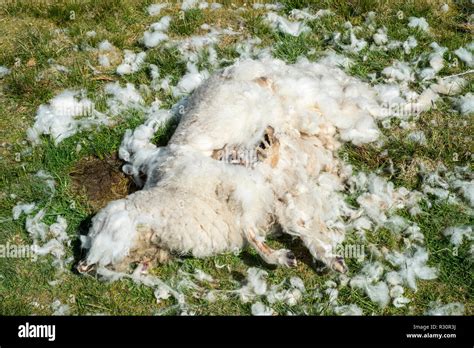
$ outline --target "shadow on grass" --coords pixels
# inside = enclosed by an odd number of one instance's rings
[[[80,238],[77,238],[72,241],[72,248],[74,261],[71,265],[71,272],[76,275],[80,275],[77,269],[79,262],[85,258],[86,254],[86,250],[82,248],[81,243],[82,245]],[[92,224],[92,219],[95,214],[91,214],[83,220],[80,224],[78,228],[78,235],[83,236],[87,235],[90,228]]]

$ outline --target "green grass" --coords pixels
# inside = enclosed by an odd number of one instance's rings
[[[70,172],[82,159],[91,156],[103,159],[116,152],[126,129],[132,129],[142,123],[144,115],[136,111],[119,116],[116,126],[78,134],[55,146],[46,136],[42,145],[32,149],[25,141],[25,130],[33,124],[36,108],[65,88],[84,88],[99,105],[103,104],[102,87],[111,80],[149,85],[148,69],[120,78],[111,69],[103,71],[98,80],[86,62],[97,68],[97,57],[90,51],[81,49],[107,39],[120,49],[142,50],[141,37],[148,26],[160,18],[147,16],[146,7],[154,1],[109,0],[105,1],[63,1],[48,5],[46,1],[10,1],[0,5],[0,65],[14,67],[11,74],[0,80],[0,216],[1,226],[0,241],[28,245],[32,242],[24,229],[25,215],[17,221],[11,221],[11,209],[18,201],[35,202],[48,208],[45,223],[53,223],[59,213],[66,218],[73,243],[67,254],[78,258],[78,232],[85,233],[95,211],[84,196],[73,190]],[[388,52],[363,50],[362,54],[351,56],[355,63],[349,73],[366,80],[369,73],[378,72],[396,60],[413,60],[427,50],[432,40],[452,50],[469,42],[472,38],[465,25],[472,6],[469,1],[450,3],[450,13],[442,14],[438,9],[441,3],[430,1],[328,1],[284,0],[282,14],[296,8],[331,9],[335,14],[310,23],[311,32],[297,37],[274,32],[264,23],[262,10],[233,11],[229,0],[220,11],[191,10],[181,13],[176,4],[162,12],[172,16],[170,36],[179,37],[201,34],[200,27],[203,23],[236,29],[242,26],[244,35],[260,37],[263,46],[271,46],[275,57],[292,63],[303,54],[314,60],[323,50],[332,46],[327,37],[335,31],[341,31],[346,20],[361,26],[368,11],[376,11],[377,26],[386,25],[390,37],[402,40],[413,34],[420,44],[408,55],[396,50]],[[103,313],[136,315],[157,313],[175,302],[170,298],[157,305],[152,289],[126,281],[103,283],[94,278],[66,272],[59,277],[60,283],[53,286],[47,282],[58,278],[49,256],[36,261],[0,258],[0,315],[52,314],[50,305],[55,298],[71,306],[73,314]],[[406,142],[407,131],[397,126],[388,130],[380,127],[387,139],[380,149],[372,144],[361,147],[345,146],[340,154],[358,170],[371,171],[379,170],[397,185],[413,189],[420,189],[417,167],[420,162],[431,164],[442,163],[449,167],[471,165],[472,137],[472,119],[468,123],[452,110],[449,99],[445,98],[436,103],[437,108],[420,116],[415,123],[416,129],[424,130],[428,140],[426,147]],[[368,314],[374,313],[384,315],[423,314],[431,301],[463,302],[469,315],[474,314],[472,261],[469,257],[468,243],[463,244],[456,255],[441,231],[450,226],[472,223],[472,217],[465,207],[440,202],[424,207],[421,215],[411,219],[420,226],[430,253],[430,264],[440,268],[438,280],[418,281],[418,292],[408,291],[404,294],[412,300],[408,307],[399,309],[390,306],[382,310],[359,291],[346,287],[340,289],[340,303],[356,303]],[[271,305],[280,315],[285,313],[321,315],[331,314],[325,294],[318,298],[327,280],[336,279],[338,275],[318,271],[305,248],[297,240],[278,238],[269,242],[273,246],[292,248],[301,262],[296,269],[275,268],[264,264],[252,250],[244,250],[238,255],[228,254],[202,260],[186,258],[153,269],[152,273],[171,282],[180,269],[190,272],[198,268],[212,275],[217,282],[201,285],[208,289],[233,290],[240,284],[251,265],[268,270],[268,283],[277,284],[292,276],[300,276],[304,281],[308,294],[301,303],[293,307],[283,304]],[[159,65],[161,77],[170,76],[173,84],[186,72],[186,63],[177,49],[159,46],[147,51],[147,63]],[[207,315],[249,314],[251,304],[244,304],[233,295],[212,303],[196,298],[188,291],[187,297],[194,312]],[[410,29],[395,16],[400,9],[406,16],[424,16],[432,25],[430,35]],[[398,248],[401,242],[388,229],[368,234],[369,242],[379,247]],[[237,57],[235,46],[240,40],[230,37],[216,48],[219,58],[231,60]],[[46,186],[33,175],[40,169],[48,170],[56,180],[56,191],[52,198]],[[155,135],[154,142],[164,146],[176,124],[170,124]],[[50,71],[49,58],[70,68],[68,75]],[[156,94],[166,108],[177,101],[164,90]],[[464,64],[443,68],[442,74],[455,74],[467,69]],[[359,271],[363,263],[350,258],[349,263],[352,275]],[[98,32],[95,38],[87,38],[85,33],[91,30]],[[394,174],[383,172],[390,164],[395,168]],[[198,65],[209,69],[204,55]],[[356,242],[358,237],[350,235],[345,243]],[[464,92],[474,91],[472,80]],[[369,34],[363,31],[357,36],[368,38]],[[67,34],[54,32],[58,29],[67,29]],[[445,59],[451,63],[454,58],[446,54]],[[19,162],[14,159],[19,152],[21,158]],[[218,269],[215,264],[230,266]],[[177,314],[172,308],[168,314]],[[402,211],[398,215],[409,216]]]
[[[183,36],[188,36],[193,34],[204,22],[204,15],[201,10],[197,9],[188,9],[190,10],[180,12],[177,17],[171,22],[170,27],[170,31],[175,34]]]

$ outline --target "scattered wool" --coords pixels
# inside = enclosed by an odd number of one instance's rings
[[[348,27],[349,39],[350,43],[346,44],[342,43],[341,40],[342,35],[339,32],[335,34],[334,39],[335,43],[341,48],[346,51],[353,53],[357,53],[363,50],[367,46],[367,42],[363,39],[358,39],[355,34],[354,28],[352,28],[352,26],[348,21],[346,24]]]
[[[419,226],[415,224],[413,224],[407,228],[404,232],[404,235],[408,237],[408,241],[405,239],[406,244],[408,242],[413,242],[417,243],[421,245],[424,243],[424,236]],[[411,211],[409,212],[413,215],[417,215]]]
[[[160,150],[150,142],[156,131],[164,125],[169,120],[174,117],[173,113],[166,110],[159,110],[149,115],[146,122],[138,127],[132,132],[131,130],[127,130],[122,141],[119,151],[119,157],[128,163],[123,168],[124,172],[129,175],[133,175],[135,180],[138,185],[141,185],[141,181],[139,173],[148,171],[148,165],[155,156],[159,154]]]
[[[51,307],[53,311],[52,315],[59,316],[65,316],[70,315],[70,306],[67,304],[63,304],[59,301],[61,300],[56,299],[51,305]]]
[[[417,143],[421,145],[426,145],[427,142],[425,134],[423,131],[413,131],[407,135],[407,140]]]
[[[417,100],[406,104],[405,107],[405,114],[412,114],[417,115],[430,109],[431,109],[435,102],[439,99],[439,95],[430,88],[426,88],[418,97]]]
[[[217,67],[219,64],[218,60],[218,56],[217,52],[215,48],[211,46],[209,46],[208,49],[208,61],[213,67]]]
[[[33,211],[36,207],[36,205],[35,203],[25,204],[18,203],[18,204],[14,206],[12,210],[13,220],[17,220],[20,216],[23,213],[27,215],[28,215],[33,212]]]
[[[210,4],[210,9],[212,10],[216,10],[222,8],[222,4],[214,2]]]
[[[458,190],[469,204],[472,207],[474,207],[474,182],[472,181],[457,180],[453,180],[451,184],[453,188]]]
[[[187,68],[187,72],[181,79],[178,83],[177,86],[172,88],[172,92],[175,97],[182,96],[190,93],[202,84],[205,79],[209,78],[209,74],[207,70],[199,71],[198,70],[196,65],[188,63]]]
[[[305,288],[303,280],[301,278],[294,276],[290,278],[290,282],[291,286],[298,289],[303,292],[305,291]]]
[[[436,77],[437,73],[444,67],[444,61],[443,56],[447,49],[446,47],[441,47],[434,41],[430,46],[434,50],[428,57],[430,67],[424,69],[419,73],[420,77],[424,80],[432,79]]]
[[[465,48],[461,47],[454,51],[454,52],[467,66],[472,67],[474,66],[474,58],[473,53],[468,50]]]
[[[216,29],[205,24],[204,29],[209,31],[204,35],[192,36],[181,39],[175,40],[168,43],[169,47],[176,47],[180,52],[183,56],[183,59],[189,63],[187,64],[197,64],[204,49],[208,49],[212,46],[216,44],[220,41],[220,37],[224,35],[237,35],[238,33],[230,29]],[[212,56],[212,51],[208,53]]]
[[[430,307],[425,313],[425,315],[438,316],[446,316],[450,315],[455,316],[464,315],[465,310],[465,306],[462,304],[457,302],[446,304],[444,305],[438,302],[431,302],[429,306]]]
[[[156,47],[160,43],[168,39],[168,35],[164,33],[168,30],[170,24],[171,18],[170,16],[165,16],[160,19],[160,21],[155,23],[150,26],[149,30],[145,31],[143,39],[146,47],[151,48]]]
[[[32,245],[35,255],[44,256],[44,255],[53,254],[54,259],[52,264],[61,272],[65,269],[66,265],[73,259],[71,258],[65,259],[66,251],[65,247],[70,245],[71,241],[66,231],[67,227],[67,222],[63,217],[59,216],[57,217],[57,221],[50,226],[49,227],[42,221],[45,215],[45,210],[41,209],[34,217],[27,216],[25,227],[30,236],[33,241],[33,245]]]
[[[394,40],[390,40],[385,46],[387,50],[395,50],[401,48],[401,47],[404,48],[404,43],[400,42],[402,41]],[[409,48],[408,52],[404,52],[406,53],[410,53],[410,49]],[[409,40],[405,41],[406,42]]]
[[[459,97],[459,98],[456,102],[457,105],[461,114],[466,115],[468,115],[474,113],[474,94],[472,93],[467,93],[463,96]]]
[[[198,4],[198,9],[206,9],[210,6],[209,5],[207,2],[203,1]]]
[[[69,68],[66,67],[62,65],[54,63],[55,62],[51,59],[49,59],[48,62],[51,66],[51,68],[54,72],[55,71],[63,73],[68,73],[70,71]]]
[[[100,65],[104,67],[110,67],[110,62],[109,58],[105,55],[99,55],[98,60]]]
[[[409,20],[408,26],[412,28],[417,28],[421,30],[426,32],[429,31],[429,25],[426,20],[425,18],[421,17],[420,18],[416,17],[410,17]]]
[[[261,296],[266,293],[268,288],[267,283],[265,279],[268,274],[266,271],[256,268],[252,267],[247,270],[247,283],[240,289],[238,291],[240,295],[240,298],[243,303],[246,303],[253,299],[256,296]]]
[[[294,9],[290,11],[290,17],[291,19],[302,20],[308,20],[310,21],[322,18],[322,17],[327,16],[333,14],[333,12],[327,9],[322,9],[318,10],[315,14],[311,14],[308,9],[302,10],[298,9]]]
[[[101,277],[102,280],[111,282],[116,281],[120,279],[127,278],[133,280],[135,283],[156,289],[155,294],[157,301],[160,301],[162,299],[169,298],[168,294],[172,296],[177,300],[178,304],[181,309],[185,308],[185,298],[183,294],[175,290],[168,285],[157,277],[151,275],[147,275],[142,264],[139,264],[132,274],[123,273],[110,270],[100,266],[97,270],[97,274]]]
[[[167,287],[159,286],[158,286],[156,290],[154,292],[155,299],[157,300],[157,303],[160,303],[162,299],[167,299],[172,296],[171,295],[169,290]]]
[[[414,74],[412,68],[405,62],[396,61],[389,67],[387,67],[382,70],[382,74],[386,76],[389,80],[408,81],[414,81]]]
[[[328,300],[329,304],[334,304],[337,302],[338,296],[339,293],[337,289],[333,288],[329,288],[325,290],[325,292],[328,296],[329,298]]]
[[[443,233],[446,237],[450,237],[450,243],[454,245],[455,246],[459,246],[463,243],[464,238],[469,241],[473,241],[474,239],[474,235],[472,227],[467,225],[466,226],[462,226],[450,227],[444,230]]]
[[[10,69],[8,69],[8,68],[4,66],[0,66],[0,78],[2,78],[10,73]]]
[[[316,13],[315,15],[317,18],[318,19],[322,17],[332,15],[335,13],[328,9],[319,9]]]
[[[396,298],[402,296],[404,292],[404,288],[403,287],[399,285],[394,285],[390,290],[390,295],[392,298]]]
[[[114,46],[107,40],[103,40],[105,41],[101,41],[98,46],[98,50],[102,52],[106,51],[110,51],[114,49]]]
[[[441,175],[445,173],[446,169],[446,167],[442,166],[437,167],[435,171],[433,172],[429,172],[425,169],[424,165],[420,165],[420,171],[423,177],[423,181],[424,183],[434,187],[438,186],[447,189],[449,188],[449,184]]]
[[[198,0],[183,0],[181,7],[181,10],[185,11],[193,8],[197,7],[197,6],[199,2]]]
[[[181,276],[176,285],[176,290],[180,291],[191,290],[199,291],[193,293],[193,296],[197,298],[201,298],[200,294],[197,292],[202,292],[203,288],[197,284],[191,279],[194,278],[199,280],[199,272],[196,271],[194,274],[186,272],[180,269],[177,274]],[[201,282],[205,279],[199,281],[201,281]]]
[[[274,310],[271,308],[265,305],[261,302],[257,302],[253,304],[252,303],[251,310],[252,315],[257,316],[271,316],[276,314]]]
[[[123,111],[127,109],[141,109],[143,106],[143,100],[133,84],[127,83],[125,87],[121,87],[120,83],[118,81],[114,83],[107,83],[104,88],[105,93],[110,96],[106,101],[109,110],[112,115],[118,115]]]
[[[363,216],[359,218],[352,223],[352,227],[359,231],[364,230],[371,230],[372,228],[372,223],[370,219],[364,216]]]
[[[387,30],[384,26],[383,28],[379,28],[375,34],[373,36],[374,43],[380,46],[385,44],[388,42],[387,31]]]
[[[293,306],[297,304],[302,298],[302,293],[306,290],[295,287],[290,283],[290,289],[281,289],[285,282],[281,283],[276,285],[272,285],[265,295],[266,295],[268,302],[272,304],[278,302],[284,302],[289,306]]]
[[[154,16],[159,15],[159,14],[163,8],[165,8],[169,5],[166,3],[160,3],[158,4],[154,4],[150,5],[147,7],[147,11],[150,16]]]
[[[81,91],[65,90],[51,100],[48,105],[40,105],[35,118],[35,124],[27,130],[28,139],[35,145],[40,144],[40,134],[50,134],[56,145],[65,139],[73,135],[79,130],[89,128],[94,125],[108,124],[109,122],[105,115],[95,110],[93,101],[85,97],[85,91]]]
[[[44,181],[49,189],[51,194],[54,194],[55,190],[56,183],[52,175],[44,170],[39,170],[36,174],[35,172],[35,177],[36,177]]]
[[[449,95],[453,95],[457,94],[464,88],[467,83],[466,79],[456,76],[452,76],[454,77],[439,78],[435,84],[431,85],[431,89],[435,92],[440,94]]]
[[[449,5],[445,3],[445,4],[442,5],[440,9],[441,11],[445,13],[449,11]]]
[[[420,166],[420,173],[423,177],[423,185],[422,183],[423,192],[434,195],[443,200],[447,199],[453,203],[457,203],[453,194],[451,194],[450,190],[454,191],[458,191],[471,206],[474,206],[474,183],[471,178],[471,172],[462,167],[455,167],[454,172],[446,172],[446,168],[444,166],[440,166],[433,172],[427,172],[424,166]]]
[[[149,64],[149,74],[152,79],[150,86],[152,90],[159,90],[160,88],[160,71],[157,65],[153,64]]]
[[[195,272],[194,276],[197,280],[202,281],[213,282],[214,280],[212,276],[199,269],[196,269]]]
[[[86,31],[86,36],[91,38],[96,37],[97,33],[94,31],[88,31],[87,33]]]
[[[334,312],[336,315],[343,316],[362,316],[363,312],[361,308],[355,304],[350,304],[348,305],[344,305],[338,306],[334,308]]]
[[[396,115],[399,110],[393,110],[392,105],[401,105],[406,103],[405,99],[401,95],[400,86],[393,84],[379,84],[374,86],[377,92],[378,97],[383,102],[387,109],[387,116],[391,116],[394,114]],[[384,121],[390,122],[390,118]]]
[[[417,47],[418,43],[416,39],[412,36],[409,36],[406,41],[403,42],[402,45],[403,48],[405,53],[408,54],[410,53],[413,48]]]
[[[383,308],[387,306],[390,300],[389,289],[386,283],[380,280],[383,274],[384,270],[382,265],[378,261],[373,263],[366,263],[362,269],[360,273],[353,277],[350,282],[350,287],[355,288],[362,289],[368,296],[371,300],[376,303]]]
[[[392,304],[397,308],[399,308],[406,307],[404,306],[412,301],[408,298],[403,296],[399,296],[394,298]]]
[[[283,5],[279,3],[271,4],[266,4],[258,3],[258,2],[253,4],[253,9],[264,9],[269,10],[278,11],[284,8],[284,6]]]
[[[443,56],[447,49],[446,47],[438,46],[440,45],[435,42],[434,42],[430,44],[430,46],[434,52],[429,55],[429,62],[431,67],[437,72],[438,72],[442,69],[444,65]]]
[[[33,241],[39,240],[43,241],[46,239],[46,235],[48,230],[48,227],[42,220],[45,214],[45,210],[41,209],[34,217],[27,216],[25,228],[30,235]]]
[[[386,227],[395,233],[400,233],[405,230],[408,226],[408,224],[407,220],[400,216],[396,215],[389,217],[385,223],[385,227]]]
[[[124,58],[121,64],[117,68],[116,72],[120,75],[126,75],[134,73],[139,71],[145,60],[146,56],[146,52],[135,53],[129,50],[124,50]]]
[[[53,237],[44,244],[40,246],[37,241],[34,240],[33,244],[35,247],[35,252],[37,255],[44,256],[50,254],[54,257],[53,265],[61,271],[65,269],[66,264],[68,264],[72,259],[65,259],[66,252],[65,247],[70,245],[70,239],[66,232],[67,224],[66,220],[62,217],[58,216],[56,223],[52,224],[49,228],[49,234]]]
[[[217,301],[218,297],[216,295],[216,291],[212,291],[212,290],[208,292],[204,298],[204,299],[210,303],[213,303]]]
[[[69,241],[69,236],[68,236],[66,231],[67,227],[67,223],[66,219],[60,216],[58,216],[56,222],[52,224],[49,228],[50,233],[54,236],[53,237],[61,243],[68,243]]]
[[[310,28],[303,23],[305,22],[299,22],[297,21],[293,22],[273,12],[271,12],[266,15],[265,20],[273,29],[278,30],[282,32],[296,37],[301,35],[303,33],[309,32]]]
[[[262,40],[257,37],[253,38],[249,38],[241,42],[238,42],[236,46],[236,51],[242,59],[249,59],[254,58],[260,55],[262,50],[258,47],[257,46],[261,44]]]
[[[402,284],[403,280],[399,273],[395,271],[390,271],[385,274],[385,278],[388,284],[392,285],[393,286]]]
[[[435,196],[442,200],[446,200],[450,196],[450,192],[448,190],[440,188],[435,188],[425,185],[423,185],[423,192],[426,194],[430,194]]]
[[[320,64],[326,64],[332,67],[341,67],[345,69],[346,69],[350,68],[353,63],[353,61],[349,58],[345,56],[338,54],[335,52],[331,50],[332,51],[326,51],[323,57],[319,61]]]
[[[410,193],[403,187],[395,189],[392,182],[388,182],[381,177],[374,174],[370,174],[365,183],[368,192],[361,194],[357,199],[357,201],[371,220],[380,225],[385,223],[387,219],[386,212],[389,212],[393,209],[399,209],[405,207],[410,208],[416,206],[420,198],[420,194],[415,191],[415,192]],[[357,178],[355,178],[356,181],[351,180],[352,184],[357,184]]]
[[[398,272],[401,277],[406,284],[415,291],[417,290],[416,281],[417,278],[425,280],[429,280],[437,278],[438,272],[436,268],[427,266],[426,263],[428,260],[428,253],[425,248],[417,246],[411,250],[406,250],[403,254],[399,252],[395,251],[387,253],[386,260],[399,269]]]

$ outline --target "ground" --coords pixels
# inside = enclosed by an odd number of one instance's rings
[[[25,229],[25,214],[17,220],[12,220],[12,208],[19,202],[36,202],[38,207],[47,207],[46,224],[54,223],[58,214],[66,218],[72,243],[67,249],[67,256],[73,258],[66,271],[58,276],[49,256],[34,261],[18,258],[0,258],[0,315],[48,315],[54,312],[52,303],[56,300],[69,305],[71,314],[117,314],[134,315],[164,313],[175,314],[172,297],[157,303],[153,289],[127,280],[108,283],[74,273],[73,266],[81,255],[78,236],[86,233],[92,216],[107,202],[135,190],[129,178],[120,172],[122,162],[117,157],[117,151],[125,131],[142,123],[144,115],[136,110],[116,117],[114,125],[76,134],[57,145],[47,137],[42,137],[42,145],[34,147],[26,140],[26,128],[33,126],[36,109],[66,88],[84,88],[97,105],[106,109],[99,93],[104,84],[111,81],[130,82],[136,85],[151,83],[146,70],[119,77],[115,72],[116,64],[95,76],[90,66],[98,67],[97,52],[83,47],[95,47],[103,40],[108,40],[121,50],[128,49],[138,52],[144,49],[140,39],[148,26],[158,20],[147,13],[147,7],[154,1],[109,0],[100,2],[86,1],[7,1],[0,5],[0,65],[11,68],[11,73],[0,80],[0,244],[30,245],[31,241]],[[433,40],[452,51],[471,42],[473,26],[468,17],[474,8],[470,1],[448,2],[449,10],[444,12],[440,9],[444,2],[426,0],[412,1],[327,0],[323,1],[283,0],[279,13],[286,14],[293,8],[330,9],[335,15],[309,22],[312,31],[296,37],[272,30],[264,21],[264,10],[252,8],[251,3],[223,0],[221,9],[192,9],[182,13],[177,3],[161,11],[174,17],[168,33],[172,39],[203,33],[202,23],[239,30],[243,36],[260,37],[263,46],[271,46],[275,57],[293,63],[301,54],[316,60],[322,51],[331,46],[327,35],[342,29],[346,20],[357,26],[364,22],[367,12],[374,10],[376,23],[386,25],[390,37],[402,40],[413,34],[419,45],[402,58],[400,51],[368,51],[364,54],[348,54],[355,62],[349,73],[366,80],[369,74],[378,73],[396,59],[410,60],[429,50],[429,45]],[[406,141],[408,131],[396,125],[389,129],[381,128],[386,138],[384,145],[344,146],[340,155],[357,169],[372,172],[392,164],[396,170],[382,174],[397,185],[419,190],[421,182],[417,168],[419,163],[434,167],[441,162],[450,170],[457,166],[472,166],[472,114],[462,117],[453,108],[449,97],[443,97],[433,108],[416,119],[416,128],[424,131],[428,141],[423,146]],[[434,200],[423,206],[421,214],[412,219],[422,230],[430,256],[428,264],[439,269],[438,279],[418,281],[418,291],[405,289],[405,294],[411,301],[406,307],[397,308],[391,305],[381,308],[359,290],[346,286],[339,287],[339,304],[357,304],[365,315],[423,315],[433,302],[465,304],[465,315],[474,315],[472,258],[466,241],[455,254],[449,241],[441,233],[446,227],[472,224],[472,212],[466,205]],[[174,278],[180,270],[191,273],[199,269],[214,277],[212,282],[201,281],[204,289],[232,290],[246,278],[248,267],[257,267],[268,271],[268,284],[277,284],[295,275],[303,280],[307,295],[295,306],[284,303],[273,304],[272,309],[279,314],[332,314],[326,282],[338,279],[336,274],[320,270],[302,245],[288,238],[276,238],[271,244],[292,249],[301,263],[294,269],[275,268],[267,265],[251,250],[204,259],[181,258],[150,271],[164,281]],[[186,292],[192,313],[207,315],[249,315],[252,303],[242,303],[238,297],[229,295],[227,300],[210,302],[192,294],[198,291],[189,288]],[[170,75],[174,84],[184,73],[187,67],[176,50],[157,47],[147,50],[147,62],[157,64],[164,75]],[[231,35],[223,38],[217,46],[218,58],[231,60],[238,56],[234,46],[239,40]],[[399,242],[388,230],[369,234],[371,244],[395,250]],[[399,18],[399,10],[406,17],[425,17],[430,24],[430,34],[408,28]],[[155,95],[144,96],[147,103],[158,97],[167,108],[178,100],[168,92],[160,91]],[[52,175],[56,183],[54,193],[34,174],[43,169]],[[451,75],[468,71],[467,66],[461,63],[444,67],[441,75]],[[156,134],[155,143],[163,145],[169,137],[173,126]],[[51,60],[70,69],[67,74],[51,69]],[[354,259],[348,265],[352,275],[360,271],[361,263]],[[468,83],[463,92],[474,92],[472,79],[467,75]],[[96,31],[96,37],[86,36],[87,31]],[[244,5],[246,9],[240,12],[235,9]]]

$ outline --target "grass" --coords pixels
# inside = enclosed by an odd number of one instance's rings
[[[151,81],[146,68],[135,74],[119,78],[111,68],[100,73],[108,79],[96,79],[88,63],[98,69],[97,56],[86,48],[106,39],[120,49],[142,50],[141,38],[144,30],[159,17],[149,17],[145,8],[154,1],[109,0],[105,1],[63,1],[52,4],[46,1],[10,1],[0,5],[0,65],[13,66],[12,73],[0,81],[0,218],[1,224],[0,243],[31,244],[24,227],[25,217],[11,221],[11,209],[18,201],[35,202],[48,208],[45,223],[53,223],[59,213],[68,220],[68,234],[73,238],[73,244],[68,250],[68,256],[78,256],[77,233],[84,233],[95,211],[85,194],[74,189],[71,173],[83,159],[92,157],[104,161],[116,152],[126,129],[132,129],[142,123],[144,115],[136,111],[117,120],[117,126],[75,135],[56,146],[45,137],[42,146],[31,148],[25,140],[25,130],[32,125],[37,107],[65,88],[85,88],[89,96],[100,104],[102,86],[110,80],[148,85]],[[466,26],[468,14],[472,7],[469,1],[451,2],[448,14],[439,12],[440,1],[394,1],[284,0],[282,14],[296,8],[330,8],[335,14],[310,23],[311,32],[295,37],[275,32],[264,23],[262,10],[234,11],[230,1],[223,1],[225,8],[215,11],[194,9],[180,13],[178,5],[172,5],[162,13],[173,16],[170,31],[172,38],[204,33],[199,28],[204,23],[242,30],[243,35],[260,37],[262,46],[272,46],[274,56],[291,63],[303,54],[312,59],[331,45],[326,35],[342,30],[345,21],[362,24],[368,11],[375,11],[377,24],[386,26],[390,37],[401,40],[413,34],[420,44],[409,55],[396,51],[385,52],[365,50],[351,57],[355,62],[350,73],[367,81],[367,75],[381,70],[396,60],[413,60],[427,50],[432,40],[452,50],[469,42],[471,38]],[[37,260],[0,258],[0,315],[52,314],[51,303],[56,299],[71,306],[73,314],[107,313],[136,315],[157,313],[172,304],[172,299],[157,304],[152,290],[129,281],[105,283],[70,272],[61,275],[59,285],[50,285],[49,281],[56,279],[56,271],[49,257]],[[396,185],[418,190],[420,183],[416,166],[422,162],[430,164],[442,163],[449,167],[471,165],[472,125],[452,110],[448,98],[437,102],[435,109],[421,115],[415,122],[415,128],[424,130],[428,140],[424,147],[406,141],[407,130],[397,126],[388,130],[380,127],[387,139],[381,148],[371,145],[361,147],[345,146],[340,154],[358,170],[383,172],[391,164],[396,170],[391,174],[385,173]],[[467,242],[455,255],[450,244],[440,233],[445,227],[472,223],[472,217],[465,207],[439,202],[430,207],[424,206],[423,211],[414,221],[420,226],[430,253],[430,263],[441,270],[437,280],[419,282],[418,292],[407,290],[405,295],[412,300],[409,307],[399,309],[392,306],[380,309],[359,291],[346,287],[340,290],[339,298],[342,303],[356,303],[368,314],[374,313],[382,315],[423,314],[431,301],[463,302],[469,315],[474,313],[472,294],[474,277]],[[189,258],[174,261],[152,271],[162,279],[172,279],[180,269],[190,272],[197,267],[213,276],[217,283],[203,285],[207,288],[230,290],[245,278],[248,267],[255,266],[268,270],[268,283],[277,284],[291,276],[301,276],[309,294],[298,307],[281,304],[272,306],[279,314],[330,314],[327,304],[328,297],[323,292],[325,281],[337,278],[335,274],[319,272],[300,242],[284,238],[270,241],[273,246],[284,246],[294,250],[298,259],[303,260],[296,269],[274,268],[264,264],[252,250],[244,250],[238,255],[229,254],[201,260]],[[176,49],[159,46],[148,51],[146,61],[159,66],[162,76],[170,76],[174,84],[186,72],[186,63]],[[198,314],[233,315],[250,313],[250,306],[231,296],[211,303],[195,298],[188,292],[192,309]],[[412,30],[396,17],[400,10],[406,16],[425,16],[432,25],[430,34]],[[373,245],[395,248],[401,244],[388,229],[368,235]],[[239,40],[228,36],[217,47],[218,58],[231,60],[238,56],[234,46]],[[52,197],[44,183],[33,176],[40,168],[49,171],[56,181],[56,192]],[[176,126],[171,124],[155,135],[154,142],[163,146]],[[49,58],[71,69],[67,74],[51,71]],[[463,64],[444,67],[441,74],[455,74],[467,69]],[[165,91],[158,91],[157,96],[168,107],[177,101]],[[361,263],[351,258],[349,265],[353,274],[361,268]],[[85,32],[96,30],[96,37],[86,37]],[[474,91],[472,80],[464,91]],[[454,58],[447,53],[445,59],[452,63]],[[355,236],[348,236],[348,241],[357,240]],[[202,67],[207,67],[203,56]],[[217,265],[229,265],[218,269]]]
[[[191,9],[189,10],[180,12],[176,19],[171,22],[170,29],[171,33],[182,36],[188,36],[193,34],[204,22],[204,16],[203,12],[199,9]]]

